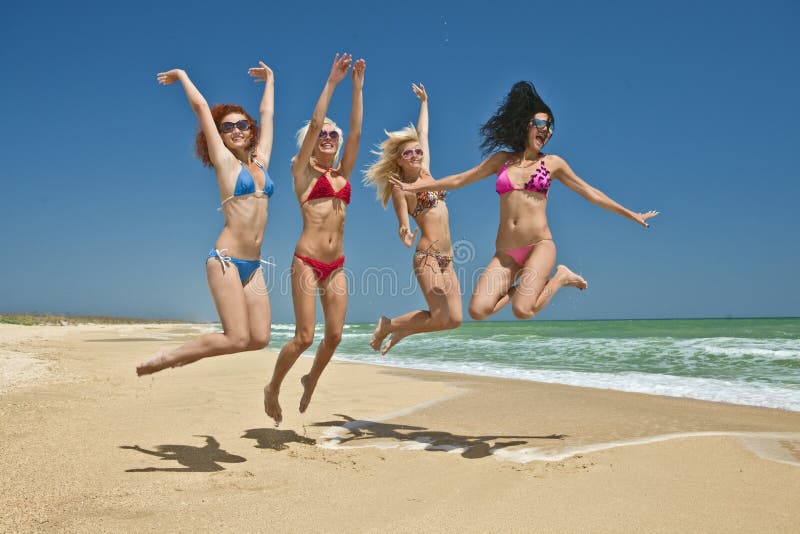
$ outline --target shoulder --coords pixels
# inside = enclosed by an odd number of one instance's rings
[[[515,152],[500,151],[493,154],[485,161],[491,165],[498,170],[504,165],[508,162],[512,160],[518,156]]]
[[[555,154],[544,154],[543,160],[550,169],[552,171],[559,169],[569,168],[566,162],[562,157]]]

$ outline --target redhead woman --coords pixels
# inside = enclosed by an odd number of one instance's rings
[[[295,334],[280,351],[271,380],[264,389],[264,405],[266,413],[278,424],[282,421],[282,411],[279,401],[280,388],[286,375],[302,352],[313,344],[316,316],[316,298],[319,293],[324,319],[324,334],[310,371],[300,379],[304,390],[298,411],[305,412],[321,375],[341,340],[347,305],[347,285],[344,270],[343,238],[346,211],[351,195],[350,177],[356,162],[362,126],[363,108],[362,90],[366,65],[363,59],[356,60],[352,70],[352,104],[348,136],[344,141],[342,130],[326,116],[330,101],[336,87],[345,77],[353,62],[351,54],[337,55],[309,123],[298,131],[298,152],[293,159],[292,172],[295,191],[303,218],[303,229],[295,248],[292,266],[292,293],[296,325]],[[340,152],[342,156],[337,165]]]
[[[273,141],[274,73],[262,61],[259,66],[248,70],[251,76],[265,84],[259,112],[260,126],[241,106],[230,104],[215,105],[211,109],[184,70],[176,69],[157,74],[157,81],[163,85],[181,83],[191,107],[199,119],[200,129],[196,139],[196,152],[204,166],[214,167],[225,225],[204,262],[210,291],[219,315],[223,332],[205,335],[172,350],[162,349],[150,359],[138,365],[136,371],[139,376],[155,373],[166,368],[182,366],[207,357],[260,349],[268,344],[270,336],[270,306],[261,268],[261,247],[267,219],[268,200],[275,188],[267,171]]]
[[[365,184],[376,186],[378,198],[385,208],[391,198],[398,222],[398,236],[406,247],[412,246],[418,232],[422,234],[413,257],[413,268],[429,310],[416,310],[395,318],[380,317],[370,344],[373,349],[385,354],[403,338],[412,334],[457,328],[462,321],[461,298],[458,281],[452,262],[453,256],[447,207],[445,203],[446,190],[428,190],[412,193],[393,188],[388,178],[395,177],[401,184],[432,185],[436,183],[430,175],[430,152],[428,140],[428,99],[424,86],[413,84],[412,89],[420,101],[420,112],[416,128],[412,125],[397,131],[387,132],[387,138],[376,152],[378,159],[366,172]],[[413,218],[419,228],[412,234],[410,230],[409,217]]]
[[[481,129],[483,152],[493,154],[473,169],[435,181],[410,184],[392,178],[393,185],[404,192],[417,193],[421,191],[456,189],[492,175],[496,175],[495,186],[500,205],[500,221],[496,241],[496,252],[482,273],[474,289],[469,308],[470,317],[479,321],[495,313],[510,302],[515,316],[521,319],[529,319],[544,308],[560,288],[566,286],[587,289],[586,281],[562,264],[555,269],[556,246],[547,221],[546,210],[550,186],[557,180],[595,205],[623,216],[647,228],[647,221],[659,212],[638,213],[625,208],[577,176],[563,159],[553,154],[545,154],[542,150],[554,132],[554,115],[529,82],[519,82],[514,85],[494,116]]]

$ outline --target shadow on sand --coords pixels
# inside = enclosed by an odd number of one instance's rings
[[[136,445],[132,446],[124,445],[119,448],[133,450],[157,457],[162,460],[175,461],[185,467],[172,467],[160,468],[152,467],[126,470],[126,472],[210,472],[221,471],[225,469],[218,463],[239,463],[247,461],[243,457],[231,454],[220,448],[219,442],[211,436],[200,436],[206,439],[206,446],[198,447],[186,445],[157,445],[154,450],[145,449]]]
[[[334,414],[344,419],[337,421],[331,421],[315,423],[310,426],[339,428],[343,430],[338,436],[326,438],[320,442],[330,442],[340,445],[361,441],[382,439],[396,441],[401,446],[405,443],[418,445],[421,450],[432,451],[446,451],[461,450],[461,456],[468,459],[477,459],[490,456],[493,452],[504,448],[528,444],[530,440],[562,440],[568,436],[561,434],[554,434],[542,436],[509,436],[493,435],[471,436],[456,435],[448,432],[430,430],[424,427],[390,424],[364,420],[356,420],[346,415]]]
[[[279,430],[272,428],[260,428],[256,429],[247,429],[241,438],[257,440],[256,448],[267,449],[271,449],[278,451],[288,448],[288,443],[299,443],[307,445],[315,445],[317,440],[302,436],[291,430]]]

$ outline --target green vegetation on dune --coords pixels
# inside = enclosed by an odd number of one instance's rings
[[[157,324],[188,323],[184,320],[172,319],[159,319],[131,318],[107,316],[79,316],[44,314],[0,314],[0,324],[11,324],[28,326],[45,325],[67,325],[90,324]]]

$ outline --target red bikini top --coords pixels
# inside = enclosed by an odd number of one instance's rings
[[[351,192],[351,186],[349,180],[343,188],[338,191],[335,191],[325,173],[321,174],[304,202],[308,202],[315,199],[324,198],[337,198],[341,200],[346,204],[350,204]]]

